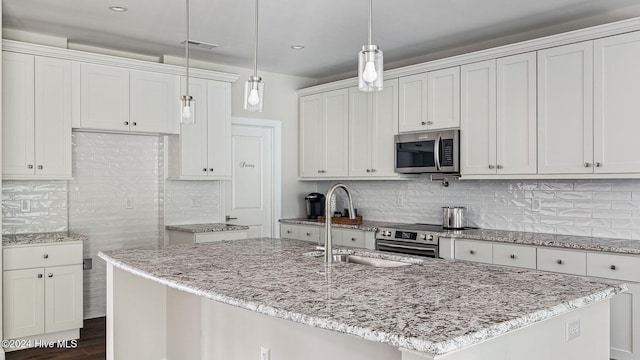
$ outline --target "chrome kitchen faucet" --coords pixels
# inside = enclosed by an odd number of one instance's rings
[[[332,241],[331,230],[331,215],[330,204],[331,198],[333,194],[336,189],[341,188],[345,191],[348,197],[349,217],[351,219],[355,219],[355,215],[352,198],[351,194],[347,186],[341,183],[337,183],[330,188],[327,193],[325,199],[325,241],[324,245],[325,255],[325,264],[331,265],[333,261]]]

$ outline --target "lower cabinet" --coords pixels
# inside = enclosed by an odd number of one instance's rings
[[[18,339],[36,335],[40,336],[51,334],[50,340],[69,340],[80,337],[78,331],[83,325],[83,289],[82,244],[76,245],[60,245],[63,249],[56,249],[56,245],[46,246],[33,246],[3,249],[3,258],[5,266],[3,273],[3,309],[4,319],[3,323],[4,339]],[[69,265],[61,265],[68,261]]]
[[[248,239],[248,231],[244,230],[238,231],[225,231],[209,232],[195,233],[183,231],[171,230],[167,230],[168,241],[170,245],[181,244],[203,243],[228,240],[233,240]]]
[[[375,232],[356,229],[337,228],[333,226],[332,231],[332,241],[334,245],[370,249],[375,249]],[[312,225],[284,224],[280,224],[281,229],[280,234],[281,238],[302,240],[312,242],[320,245],[324,245],[325,230],[324,226]]]
[[[492,242],[488,241],[447,238],[440,238],[440,257],[447,259],[458,259],[509,266],[574,275],[589,276],[622,281],[626,282],[630,290],[615,297],[611,300],[610,343],[611,349],[610,358],[616,360],[640,360],[640,256],[633,256],[604,253],[510,244]]]

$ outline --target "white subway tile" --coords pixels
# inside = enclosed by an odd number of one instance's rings
[[[593,199],[596,200],[618,200],[616,201],[625,200],[631,200],[632,198],[631,192],[619,192],[614,191],[610,192],[597,192],[593,194]]]

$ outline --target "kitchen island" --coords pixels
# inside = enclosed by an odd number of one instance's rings
[[[341,250],[366,257],[379,257],[411,263],[407,266],[385,268],[349,263],[337,263],[329,268],[307,242],[265,238],[190,245],[180,245],[149,249],[112,251],[98,254],[107,262],[107,359],[258,359],[262,348],[269,349],[274,359],[477,359],[605,359],[609,353],[609,299],[624,290],[626,286],[613,282],[457,261],[407,257],[362,250]]]

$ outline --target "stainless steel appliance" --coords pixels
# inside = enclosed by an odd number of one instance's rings
[[[405,225],[399,225],[392,227],[380,227],[376,233],[376,250],[415,255],[435,258],[439,257],[439,249],[438,251],[439,239],[438,234],[443,231],[443,226],[439,225],[423,224],[409,224]]]
[[[306,214],[308,219],[316,219],[320,216],[324,216],[325,206],[325,196],[320,193],[310,193],[305,197],[306,209]]]
[[[446,131],[437,131],[403,134],[395,136],[395,170],[399,173],[438,173],[459,174],[459,130],[448,130]]]
[[[442,207],[443,213],[443,227],[447,229],[463,229],[465,226],[465,219],[464,219],[466,208],[457,206],[458,207]]]

